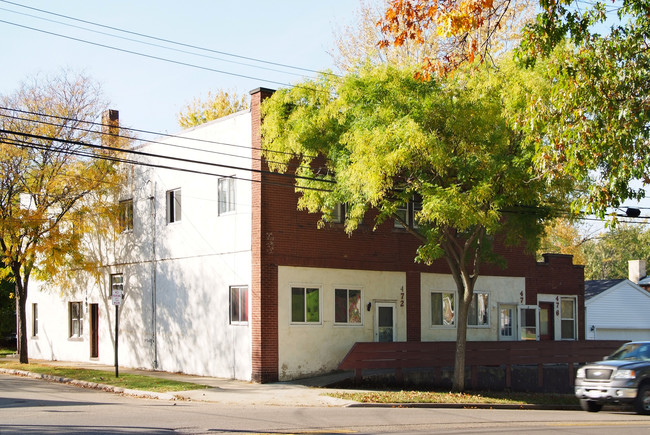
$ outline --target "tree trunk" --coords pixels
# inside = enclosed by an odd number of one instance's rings
[[[454,375],[452,383],[452,391],[457,392],[462,392],[465,388],[465,369],[466,353],[467,331],[468,310],[473,296],[473,288],[469,289],[465,288],[465,285],[458,285],[459,303],[457,311],[457,332],[454,371]]]
[[[17,319],[17,350],[19,354],[19,362],[26,364],[29,362],[28,357],[27,331],[26,314],[27,289],[28,277],[28,273],[23,281],[22,277],[20,265],[14,264],[12,268],[14,276],[15,282],[16,311]]]

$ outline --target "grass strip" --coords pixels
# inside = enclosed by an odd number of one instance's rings
[[[139,375],[124,373],[120,373],[118,378],[115,377],[115,373],[108,371],[82,368],[54,366],[34,364],[22,364],[14,361],[0,360],[0,368],[19,370],[95,383],[109,385],[121,388],[161,393],[193,390],[209,388],[209,386],[151,376]]]
[[[577,405],[578,401],[572,394],[519,393],[507,392],[480,392],[460,393],[408,390],[406,391],[379,391],[337,392],[327,393],[328,396],[365,403],[447,403],[470,404],[510,404],[521,405],[525,404],[548,405]]]

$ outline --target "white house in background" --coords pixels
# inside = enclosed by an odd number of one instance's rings
[[[613,279],[609,280],[599,280],[585,281],[585,337],[589,340],[650,340],[650,293],[628,279]]]

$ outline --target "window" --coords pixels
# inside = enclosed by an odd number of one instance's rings
[[[166,200],[167,222],[170,223],[176,222],[181,220],[181,189],[174,189],[166,192]]]
[[[235,178],[222,178],[218,180],[218,211],[219,215],[236,211]]]
[[[420,195],[414,194],[411,200],[407,204],[403,204],[397,209],[396,214],[399,218],[405,222],[407,226],[415,229],[419,228],[418,223],[415,218],[417,214],[422,210],[422,199]],[[398,219],[395,219],[394,224],[394,228],[406,228]]]
[[[431,312],[432,326],[455,326],[455,293],[451,292],[433,292],[431,295]]]
[[[69,337],[77,338],[82,336],[83,332],[83,311],[82,302],[69,302]]]
[[[355,289],[335,289],[335,323],[350,324],[361,324],[361,290]]]
[[[292,287],[291,292],[291,323],[320,323],[320,288]]]
[[[122,292],[123,295],[123,274],[112,274],[110,277],[110,293],[108,297],[112,296],[113,292],[118,291]]]
[[[332,217],[331,219],[332,223],[343,223],[345,222],[346,210],[346,204],[342,203],[337,203],[334,208],[332,212]]]
[[[244,323],[248,322],[248,288],[244,286],[232,286],[230,289],[230,323],[233,324]]]
[[[134,200],[130,199],[119,201],[119,226],[121,232],[133,230],[133,201]]]
[[[37,338],[38,334],[38,304],[33,302],[32,307],[32,336]]]
[[[468,316],[468,325],[475,326],[489,326],[489,298],[487,293],[475,292],[469,307]]]
[[[576,340],[575,328],[576,320],[575,303],[575,299],[571,298],[561,298],[560,305],[561,329],[561,340]]]

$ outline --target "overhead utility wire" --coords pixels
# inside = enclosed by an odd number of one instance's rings
[[[133,38],[111,34],[111,33],[90,29],[89,28],[42,17],[31,14],[14,11],[6,8],[0,8],[1,10],[29,17],[74,28],[111,37],[146,45],[173,51],[200,57],[246,66],[284,74],[288,74],[297,76],[304,77],[302,73],[286,71],[274,68],[266,67],[243,62],[197,53],[190,51],[166,46],[159,44],[143,41]],[[69,17],[71,19],[75,18]]]
[[[59,142],[73,145],[77,145],[95,149],[113,151],[145,157],[166,159],[184,163],[187,163],[219,167],[227,169],[239,170],[270,175],[276,175],[296,179],[302,179],[310,181],[315,181],[330,184],[336,183],[331,180],[325,180],[302,176],[274,172],[260,169],[248,168],[222,164],[211,162],[207,162],[177,157],[166,156],[129,149],[125,149],[87,143],[78,141],[68,140],[33,134],[0,129],[0,133],[9,134],[35,139]]]
[[[230,72],[180,61],[175,60],[162,57],[116,47],[69,36],[11,22],[3,20],[0,20],[0,22],[18,27],[67,39],[117,51],[171,63],[179,65],[232,76],[276,84],[281,86],[294,87],[302,87],[282,82]]]
[[[120,129],[138,133],[149,134],[163,137],[184,139],[197,142],[211,144],[220,145],[250,150],[251,149],[277,154],[294,155],[290,152],[273,150],[264,150],[263,148],[229,143],[210,140],[157,132],[119,126]],[[48,114],[23,110],[0,106],[0,111],[3,110],[17,112],[32,115],[58,119],[65,121],[71,121],[105,127],[113,127],[113,125],[100,123]],[[147,140],[129,136],[125,136],[126,139],[147,141]],[[316,158],[317,156],[306,155],[303,157],[312,158]],[[0,116],[12,117],[11,115],[7,115],[0,112]],[[38,120],[32,120],[35,122],[42,122]]]
[[[294,185],[266,180],[256,180],[251,178],[247,178],[232,176],[197,170],[166,165],[158,164],[112,156],[94,154],[88,151],[74,150],[67,150],[66,154],[77,156],[103,160],[139,166],[149,167],[210,176],[235,179],[269,185],[293,188],[293,189],[329,192],[329,189]],[[2,139],[2,143],[24,148],[29,148],[48,152],[51,148],[45,145],[40,145],[24,141],[19,141],[12,139],[8,140]],[[274,174],[277,175],[285,175],[283,174]],[[288,176],[292,178],[298,177]]]
[[[104,28],[138,36],[163,42],[195,49],[238,58],[271,65],[314,73],[325,73],[320,71],[274,62],[259,59],[211,49],[166,39],[152,36],[136,32],[118,28],[89,21],[32,7],[13,2],[6,0],[0,0],[5,3],[24,8],[29,9],[48,14]],[[333,75],[337,76],[331,73],[327,73]]]

